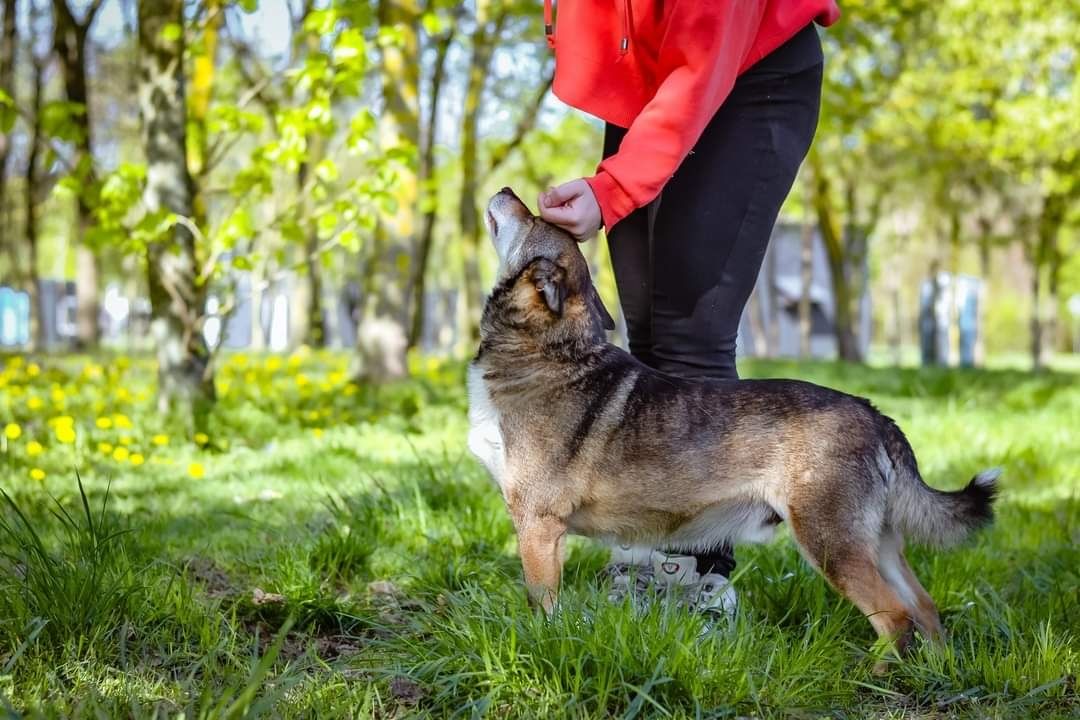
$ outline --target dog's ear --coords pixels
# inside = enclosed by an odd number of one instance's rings
[[[591,294],[590,301],[594,309],[601,319],[604,330],[611,331],[615,330],[615,324],[614,320],[604,305],[595,287],[596,286],[590,286]]]
[[[558,316],[562,316],[563,308],[567,295],[566,271],[555,263],[545,258],[539,258],[534,262],[531,274],[532,281],[537,291],[543,298],[548,308]]]

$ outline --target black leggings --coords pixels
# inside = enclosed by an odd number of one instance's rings
[[[608,232],[609,248],[628,335],[630,353],[648,365],[673,375],[737,379],[735,351],[739,320],[753,288],[778,214],[812,141],[817,124],[822,80],[822,53],[816,29],[811,25],[739,77],[729,98],[715,114],[695,146],[654,201],[627,216]],[[728,574],[735,567],[731,548],[722,547],[697,555],[698,571]],[[614,154],[626,131],[609,123],[604,137],[604,157]]]

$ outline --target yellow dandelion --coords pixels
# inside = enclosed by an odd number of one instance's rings
[[[40,468],[36,468],[31,469],[29,474],[32,479],[38,481],[42,481],[46,477],[46,473]]]
[[[152,443],[157,446],[164,446],[168,444],[169,440],[168,436],[164,434],[155,434],[151,439]]]
[[[28,456],[33,457],[39,455],[44,451],[44,447],[37,441],[30,441],[27,446],[26,450]]]
[[[74,422],[74,418],[70,416],[58,416],[53,418],[48,422],[56,426],[72,426]]]
[[[282,362],[280,358],[276,356],[272,356],[267,359],[265,367],[269,371],[273,372],[281,368]]]
[[[112,428],[113,424],[112,420],[108,417],[98,417],[95,422],[96,426],[100,429],[107,429]]]
[[[132,453],[129,458],[130,463],[134,466],[139,466],[143,464],[145,460],[144,456],[139,453]]]
[[[195,479],[202,479],[205,475],[205,468],[201,463],[196,462],[189,464],[187,469],[189,476]]]
[[[313,428],[312,431],[313,436],[318,439],[323,436],[324,432],[322,428]]]
[[[114,446],[110,443],[106,442],[99,442],[97,447],[100,453],[106,455],[110,454],[114,451]]]
[[[65,444],[70,444],[74,442],[76,437],[76,434],[72,426],[68,424],[58,424],[55,429],[55,433],[58,441]]]
[[[126,436],[121,436],[118,440],[119,444],[124,445],[129,445],[133,442],[131,436],[124,435]]]
[[[50,395],[51,399],[55,405],[59,406],[63,405],[66,399],[66,396],[62,388],[58,386],[53,386],[50,391]]]
[[[297,386],[302,388],[307,386],[310,382],[309,378],[303,373],[296,374],[295,381]]]
[[[22,434],[22,429],[17,423],[8,423],[4,429],[4,436],[10,440],[17,440]]]
[[[113,459],[119,462],[123,462],[127,460],[130,456],[129,450],[125,447],[117,447],[112,454]]]
[[[112,419],[116,427],[120,429],[131,429],[133,426],[131,421],[125,414],[114,414]]]
[[[200,445],[204,445],[208,443],[209,439],[208,435],[202,432],[197,432],[194,436],[194,441]]]
[[[41,371],[40,366],[36,363],[30,363],[26,369],[26,374],[30,377],[35,377],[39,375]]]
[[[40,397],[33,395],[28,397],[26,402],[27,408],[33,411],[41,409],[43,406],[43,402]]]

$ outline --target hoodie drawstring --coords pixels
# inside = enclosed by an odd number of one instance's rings
[[[544,0],[544,29],[546,41],[549,48],[554,48],[555,43],[554,38],[553,15],[552,10],[552,0]]]
[[[623,0],[622,5],[621,23],[622,37],[620,41],[619,50],[621,56],[627,54],[629,47],[629,27],[631,20],[631,15],[630,0]]]

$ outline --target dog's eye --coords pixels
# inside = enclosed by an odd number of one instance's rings
[[[492,235],[497,235],[498,227],[494,217],[489,210],[487,213],[487,218],[490,228]]]

